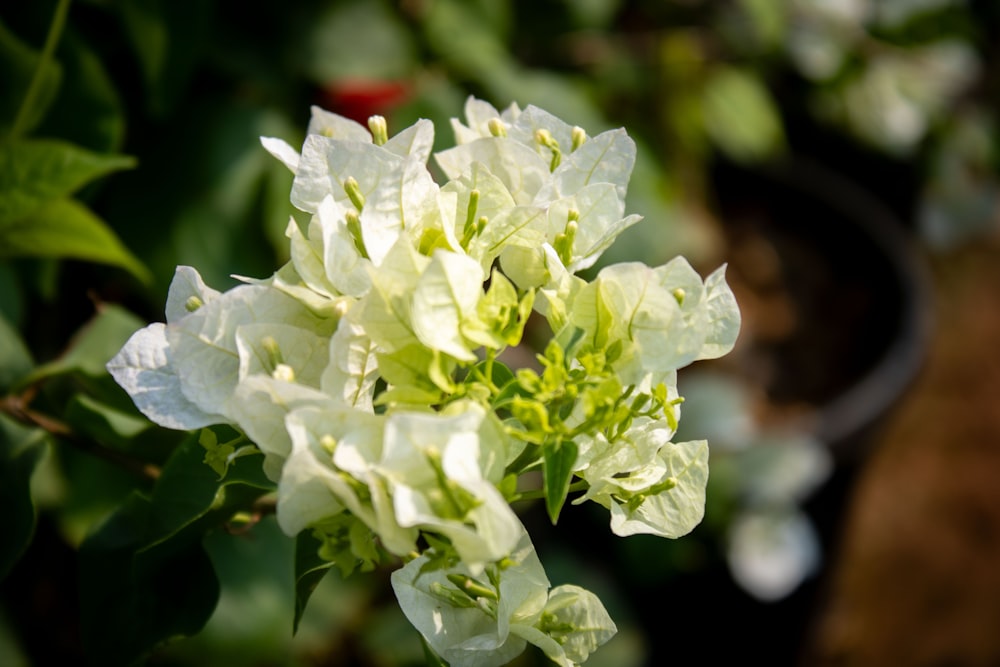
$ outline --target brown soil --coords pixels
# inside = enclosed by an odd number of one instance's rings
[[[1000,239],[991,239],[934,261],[936,329],[925,369],[876,442],[875,450],[855,489],[838,558],[835,562],[828,600],[821,614],[804,665],[835,666],[971,667],[1000,665]]]

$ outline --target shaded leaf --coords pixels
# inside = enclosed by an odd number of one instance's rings
[[[301,618],[304,613],[309,599],[319,583],[336,563],[323,559],[319,553],[322,542],[314,536],[312,531],[306,530],[299,533],[296,539],[294,571],[295,581],[295,610],[293,622],[293,632],[297,632]]]
[[[42,430],[23,427],[0,415],[0,500],[6,516],[4,538],[0,543],[0,581],[5,578],[31,541],[35,529],[36,514],[30,488],[31,476],[46,450],[46,439]]]
[[[84,185],[111,172],[134,167],[135,159],[128,156],[96,153],[64,141],[50,139],[15,140],[0,145],[0,233],[4,233],[9,225],[20,223],[24,218],[56,200],[69,196]]]
[[[170,638],[194,634],[207,622],[217,602],[220,590],[211,562],[198,539],[176,540],[162,548],[144,551],[153,507],[151,500],[136,493],[94,534],[85,541],[80,550],[81,592],[81,633],[86,654],[97,664],[134,664]]]
[[[0,223],[0,257],[23,256],[75,259],[112,265],[125,269],[144,283],[150,283],[152,279],[150,272],[122,243],[110,228],[99,218],[83,205],[72,200],[55,200],[32,213],[27,217],[14,222]]]
[[[34,364],[29,350],[14,327],[0,313],[0,391],[6,391],[20,379],[30,372]]]
[[[237,510],[248,508],[253,500],[274,487],[263,475],[258,457],[237,458],[222,481],[203,461],[204,451],[195,437],[189,437],[168,461],[149,497],[136,493],[81,546],[81,580],[82,632],[87,655],[100,664],[128,664],[139,660],[169,638],[197,633],[211,616],[219,595],[219,583],[201,541],[205,534],[230,519]]]
[[[106,303],[95,316],[79,331],[71,342],[66,352],[60,357],[35,369],[24,381],[26,383],[35,382],[41,379],[72,372],[77,372],[93,377],[103,376],[107,372],[105,367],[108,362],[122,347],[132,334],[144,324],[139,318],[120,307]]]

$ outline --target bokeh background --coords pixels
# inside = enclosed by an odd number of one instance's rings
[[[601,508],[569,507],[556,528],[531,507],[524,516],[552,580],[589,586],[607,603],[621,633],[587,663],[620,667],[760,659],[765,665],[1000,665],[1000,289],[997,32],[1000,6],[988,0],[161,0],[73,0],[34,114],[20,123],[31,137],[60,139],[102,154],[132,155],[136,164],[91,183],[75,195],[118,236],[140,265],[85,256],[37,257],[0,239],[0,314],[40,364],[61,359],[79,329],[107,304],[122,306],[142,322],[159,320],[175,265],[192,265],[218,290],[235,285],[232,275],[266,277],[287,259],[290,173],[259,146],[261,135],[301,141],[312,104],[358,119],[381,113],[397,131],[423,116],[436,122],[438,149],[453,142],[448,124],[471,93],[502,107],[535,104],[593,133],[624,125],[640,147],[627,207],[646,219],[623,235],[602,260],[662,263],[682,253],[704,274],[724,262],[746,320],[739,345],[728,359],[681,372],[684,437],[708,437],[714,449],[706,519],[694,534],[677,541],[612,537]],[[224,589],[215,613],[201,634],[171,644],[150,660],[158,665],[421,665],[420,643],[393,602],[384,573],[325,578],[294,640],[290,633],[292,545],[267,517],[240,536],[210,535],[205,543]],[[69,447],[56,446],[34,475],[37,533],[26,554],[0,586],[0,665],[76,664],[82,660],[75,552],[80,542],[136,485],[130,477]],[[56,11],[56,0],[33,0],[0,6],[0,132],[11,133]],[[544,664],[529,652],[517,664]]]

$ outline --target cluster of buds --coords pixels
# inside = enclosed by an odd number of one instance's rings
[[[289,221],[290,261],[267,280],[250,280],[222,294],[208,287],[191,267],[178,267],[166,303],[166,320],[135,333],[108,368],[146,416],[167,428],[192,429],[223,423],[239,429],[251,444],[222,457],[207,457],[224,475],[226,462],[246,450],[263,453],[264,472],[277,483],[277,520],[289,536],[309,529],[322,541],[322,555],[347,572],[396,557],[405,563],[391,578],[401,609],[437,654],[454,665],[504,665],[532,642],[560,665],[579,664],[616,629],[597,596],[573,585],[551,588],[512,502],[541,498],[554,522],[566,502],[594,501],[609,509],[614,533],[683,536],[701,520],[708,472],[706,442],[672,442],[681,410],[675,371],[696,360],[717,357],[731,349],[739,329],[739,311],[720,269],[704,280],[681,257],[655,269],[635,262],[608,266],[589,282],[578,276],[639,216],[623,213],[636,146],[621,128],[592,137],[537,107],[497,109],[470,97],[464,122],[452,120],[457,145],[434,156],[447,181],[439,186],[428,169],[435,127],[425,119],[390,137],[384,118],[372,117],[368,127],[315,107],[301,151],[276,138],[262,138],[263,146],[295,173],[290,200],[302,215]],[[503,351],[519,346],[531,313],[552,337],[527,368],[509,368]]]

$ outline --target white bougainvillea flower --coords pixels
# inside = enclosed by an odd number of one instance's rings
[[[284,420],[293,445],[279,482],[277,512],[279,524],[287,534],[294,535],[303,529],[336,515],[345,508],[362,521],[378,536],[383,546],[392,553],[402,556],[411,553],[416,547],[417,529],[401,526],[396,520],[387,482],[375,471],[382,452],[385,417],[369,414],[331,402],[324,406],[307,406],[292,411]]]
[[[336,400],[342,401],[348,406],[367,412],[372,412],[374,391],[379,375],[376,346],[363,327],[352,319],[350,311],[340,322],[334,335],[330,340],[330,362],[323,371],[321,378],[321,390]]]
[[[670,538],[676,538],[685,535],[701,522],[704,514],[705,490],[708,477],[708,445],[705,440],[678,443],[669,443],[660,448],[657,456],[666,468],[662,477],[646,489],[636,492],[622,488],[615,493],[606,487],[604,493],[592,499],[611,510],[611,529],[615,534],[623,537],[635,534],[652,534]]]
[[[374,141],[371,131],[356,121],[325,110],[317,106],[311,106],[311,117],[307,130],[307,135],[318,135],[334,139],[370,143]],[[388,150],[402,156],[410,157],[423,163],[427,162],[433,145],[434,135],[434,127],[430,121],[420,120],[415,124],[388,140],[383,146]],[[297,172],[300,156],[299,152],[281,138],[261,137],[261,143],[264,148],[286,166],[293,174]]]
[[[409,621],[423,636],[430,647],[453,667],[493,667],[505,664],[523,652],[527,644],[525,639],[512,631],[513,626],[533,627],[540,619],[546,603],[549,581],[526,532],[522,528],[516,548],[506,560],[506,567],[491,566],[489,575],[483,573],[473,574],[463,563],[449,569],[427,569],[428,554],[414,559],[392,574],[391,581],[399,605]],[[464,577],[479,584],[478,590],[468,593],[459,590],[453,580]]]
[[[491,667],[507,663],[520,654],[529,642],[536,645],[561,667],[573,667],[585,661],[591,652],[611,638],[618,630],[601,603],[593,593],[577,586],[565,585],[549,590],[549,583],[528,536],[523,530],[516,551],[500,564],[491,564],[482,575],[474,575],[461,564],[445,569],[428,567],[430,556],[422,555],[391,575],[392,585],[401,609],[435,652],[453,667]]]
[[[597,596],[592,592],[575,585],[561,585],[550,591],[540,619],[535,626],[528,626],[522,623],[511,625],[511,632],[520,636],[542,649],[551,660],[562,667],[574,667],[586,661],[592,652],[612,638],[618,629]]]
[[[296,300],[275,289],[261,285],[242,285],[221,294],[204,287],[194,269],[184,268],[176,272],[168,303],[169,321],[165,324],[153,324],[135,334],[108,364],[108,370],[120,385],[129,392],[139,409],[153,421],[168,428],[191,429],[229,421],[229,403],[240,377],[241,363],[236,333],[241,325],[274,324],[285,333],[288,327],[329,335],[332,324],[315,315]],[[263,340],[268,334],[264,330],[256,330]]]
[[[670,373],[699,359],[714,358],[729,351],[735,343],[740,328],[740,315],[733,294],[724,280],[724,267],[713,273],[705,283],[683,258],[678,258],[656,269],[638,263],[622,263],[603,268],[594,281],[580,288],[574,295],[569,318],[574,325],[582,329],[595,348],[600,349],[617,341],[623,342],[624,351],[617,367],[624,383],[640,386],[659,383]]]
[[[477,307],[483,295],[483,284],[485,277],[478,262],[464,255],[438,249],[414,286],[412,294],[411,325],[414,333],[421,343],[430,349],[445,353],[460,361],[471,362],[477,360],[473,350],[479,346],[467,340],[463,332],[467,328],[476,328],[478,318]]]
[[[292,450],[292,442],[285,425],[285,418],[293,409],[313,405],[327,405],[330,400],[326,394],[311,387],[269,375],[257,374],[242,379],[235,389],[229,409],[229,417],[265,455],[263,470],[270,480],[279,481],[284,463]]]
[[[519,106],[514,102],[501,113],[494,106],[485,101],[469,96],[466,100],[464,108],[466,124],[455,118],[450,121],[457,144],[465,144],[480,138],[493,136],[490,125],[498,120],[502,122],[505,127],[513,123],[521,113]]]
[[[352,210],[359,220],[360,237],[366,254],[375,265],[379,265],[404,228],[419,239],[420,232],[438,213],[438,187],[422,161],[405,157],[375,144],[332,139],[319,135],[309,135],[304,143],[292,188],[291,201],[297,208],[310,213],[317,212],[322,201],[329,196],[346,209]]]
[[[478,574],[487,562],[498,560],[508,555],[515,547],[522,531],[519,521],[502,495],[484,474],[484,468],[492,462],[503,459],[502,442],[481,438],[484,432],[481,427],[486,415],[484,409],[476,403],[469,402],[455,406],[448,415],[403,412],[390,415],[386,423],[383,449],[378,471],[390,481],[397,521],[403,526],[411,526],[446,535],[469,570]]]
[[[178,267],[167,298],[165,321],[136,332],[107,368],[149,419],[169,428],[190,429],[223,422],[239,429],[264,453],[264,472],[278,484],[277,519],[286,534],[313,528],[327,539],[324,558],[354,557],[371,566],[383,550],[410,561],[391,577],[401,608],[435,651],[455,667],[503,665],[532,643],[562,667],[580,664],[616,630],[596,595],[575,586],[550,587],[529,539],[507,499],[517,494],[519,474],[555,463],[588,489],[573,502],[594,501],[609,509],[613,533],[683,536],[701,520],[708,469],[705,441],[672,443],[678,420],[677,368],[729,352],[739,332],[740,314],[721,268],[703,280],[683,258],[652,268],[634,262],[606,267],[590,282],[578,277],[640,216],[626,215],[625,196],[637,149],[623,129],[591,135],[539,108],[511,106],[503,111],[470,96],[463,121],[451,120],[458,145],[434,156],[448,181],[439,186],[426,168],[434,141],[434,125],[423,119],[389,138],[384,118],[372,117],[367,126],[315,107],[300,151],[276,138],[261,138],[263,146],[294,173],[290,200],[302,213],[288,222],[289,261],[266,280],[249,279],[224,294],[207,287],[193,268]],[[532,310],[545,317],[555,337],[540,359],[545,371],[510,369],[496,358],[506,347],[518,345]],[[554,445],[572,438],[574,461],[553,460]],[[339,563],[346,573],[357,563]]]

